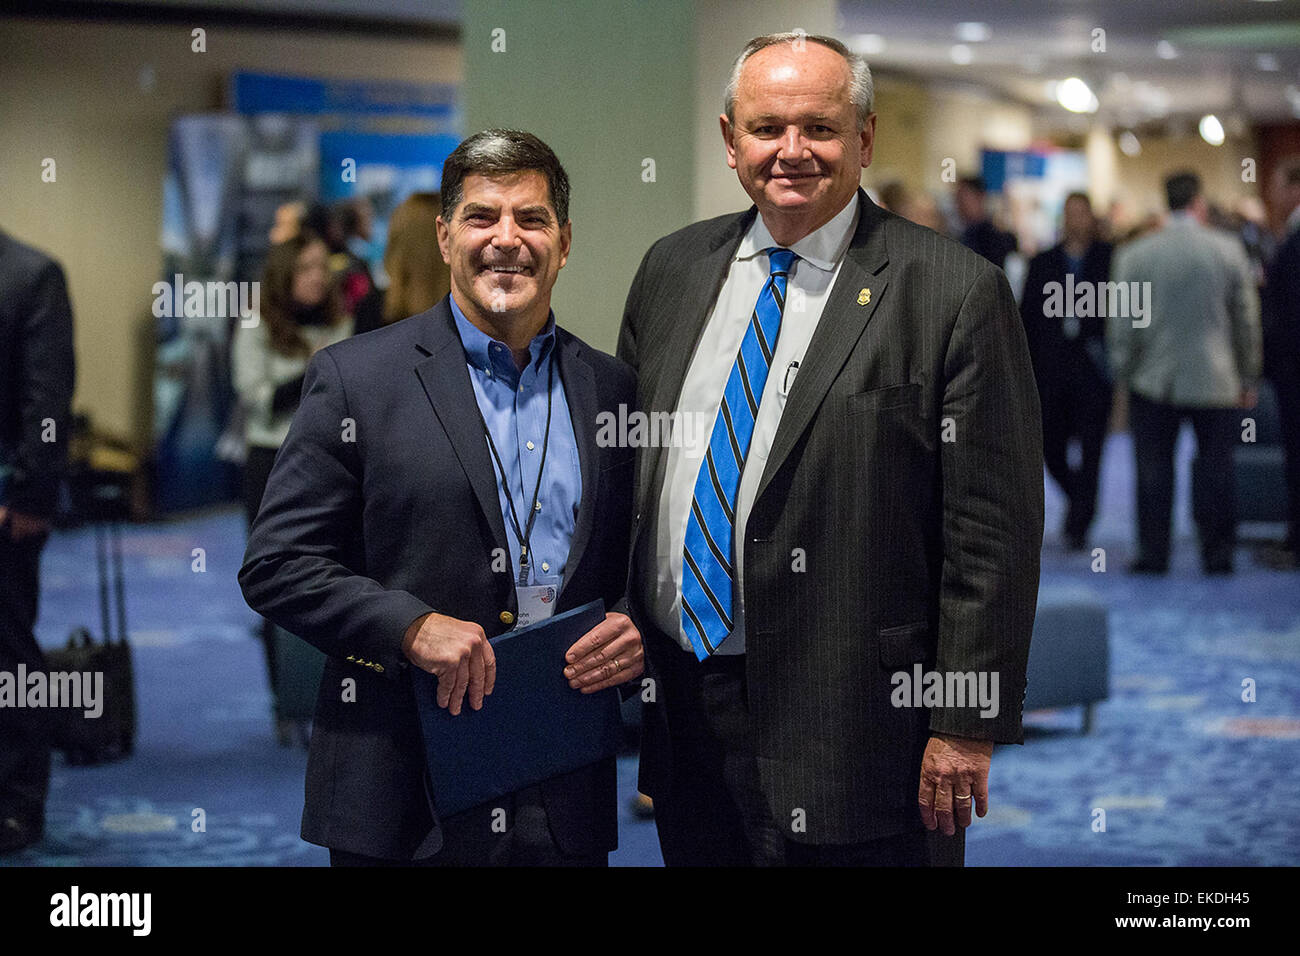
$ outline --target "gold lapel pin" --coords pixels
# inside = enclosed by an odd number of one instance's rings
[[[857,302],[861,307],[869,304],[871,297],[871,290],[868,288],[864,288],[858,293]]]

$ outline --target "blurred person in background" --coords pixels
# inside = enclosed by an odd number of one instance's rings
[[[881,186],[878,191],[878,205],[892,212],[900,214],[902,209],[906,204],[911,193],[901,180],[890,180]]]
[[[938,205],[933,196],[927,192],[918,192],[908,196],[898,211],[900,215],[912,222],[926,227],[941,235],[947,236],[947,232],[943,217]]]
[[[1114,378],[1129,391],[1129,420],[1136,460],[1139,555],[1130,567],[1133,573],[1164,574],[1168,570],[1176,440],[1182,421],[1189,418],[1195,431],[1201,479],[1192,504],[1200,536],[1203,568],[1207,574],[1232,574],[1236,527],[1235,490],[1232,455],[1239,409],[1253,407],[1261,362],[1259,300],[1246,252],[1237,238],[1207,227],[1208,207],[1197,174],[1179,171],[1165,181],[1170,218],[1162,230],[1121,247],[1115,254],[1114,281],[1130,284],[1129,303],[1135,302],[1135,291],[1146,301],[1147,313],[1139,320],[1134,307],[1108,316],[1107,337]],[[1132,283],[1151,283],[1135,290]]]
[[[14,676],[21,665],[29,673],[44,671],[47,664],[33,634],[38,612],[40,554],[49,536],[61,476],[66,460],[75,372],[72,314],[63,271],[56,261],[0,232],[0,670]],[[43,834],[50,768],[50,742],[46,708],[0,706],[0,853],[14,852],[37,842]]]
[[[333,287],[327,261],[329,254],[325,242],[313,232],[302,230],[291,239],[270,248],[261,281],[260,310],[251,325],[239,324],[232,353],[234,385],[244,407],[247,454],[244,476],[244,503],[249,527],[256,517],[272,466],[298,406],[308,361],[315,352],[352,334],[353,320],[342,308],[337,290]],[[263,619],[261,629],[273,702],[278,688],[275,664],[274,633],[271,623]],[[277,729],[281,729],[277,710]]]
[[[1062,242],[1031,259],[1021,309],[1041,403],[1045,466],[1069,501],[1063,532],[1068,550],[1083,550],[1096,508],[1100,459],[1110,415],[1112,385],[1105,347],[1105,319],[1092,310],[1093,315],[1077,316],[1074,309],[1049,308],[1050,302],[1074,297],[1066,290],[1091,284],[1094,290],[1109,279],[1113,246],[1097,238],[1097,221],[1086,193],[1074,191],[1064,201]],[[1079,442],[1080,466],[1072,466],[1068,452],[1071,441]]]
[[[269,232],[269,239],[272,245],[278,244],[289,240],[300,231],[307,209],[307,205],[299,200],[282,204],[275,211],[273,223]]]
[[[1274,194],[1278,207],[1286,216],[1284,237],[1268,269],[1265,287],[1264,368],[1275,389],[1284,447],[1287,490],[1288,531],[1286,540],[1277,553],[1265,557],[1268,562],[1279,568],[1300,568],[1300,157],[1292,157],[1281,165],[1273,183]]]
[[[349,248],[345,220],[355,229],[358,221],[348,210],[352,200],[346,200],[330,205],[317,203],[308,208],[302,222],[302,228],[314,234],[324,242],[328,251],[328,265],[333,285],[341,292],[344,311],[349,315],[355,315],[358,305],[375,287],[367,262]]]
[[[356,312],[355,335],[427,311],[450,292],[450,270],[438,250],[436,223],[441,207],[441,195],[434,192],[413,193],[395,209],[389,221],[387,244],[384,255],[384,268],[390,283],[382,293],[375,291],[359,304]]]
[[[1019,248],[1015,236],[998,228],[992,221],[987,209],[987,187],[982,177],[972,176],[959,179],[955,194],[956,209],[963,228],[960,240],[963,245],[982,256],[1000,268],[1005,268],[1008,255]]]

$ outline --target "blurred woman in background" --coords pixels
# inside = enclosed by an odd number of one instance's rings
[[[305,230],[270,249],[260,284],[260,310],[250,325],[240,324],[235,337],[232,357],[234,385],[245,408],[245,435],[247,455],[244,478],[244,495],[247,521],[250,525],[256,516],[277,451],[287,435],[291,419],[298,406],[307,363],[317,350],[352,335],[353,319],[343,309],[338,291],[330,281],[327,246],[315,233]],[[266,651],[269,684],[276,704],[277,728],[283,743],[287,733],[279,709],[273,625],[263,620],[262,636]]]
[[[418,314],[432,307],[450,291],[450,272],[439,251],[435,221],[442,210],[439,193],[413,193],[393,211],[388,227],[388,239],[384,257],[384,269],[390,279],[386,292],[368,298],[358,306],[356,318],[357,334]]]

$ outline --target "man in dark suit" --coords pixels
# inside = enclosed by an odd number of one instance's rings
[[[1069,550],[1084,550],[1088,531],[1095,515],[1101,454],[1109,421],[1112,387],[1105,345],[1105,319],[1096,308],[1075,309],[1076,301],[1095,303],[1109,277],[1112,246],[1096,237],[1096,220],[1087,194],[1075,191],[1065,198],[1062,241],[1031,260],[1020,306],[1042,409],[1045,466],[1069,501],[1063,532]],[[1078,469],[1069,463],[1068,445],[1077,439],[1081,455]],[[1091,286],[1090,298],[1083,300],[1078,294]]]
[[[958,244],[876,207],[858,187],[859,170],[870,163],[875,129],[867,64],[831,38],[783,33],[753,40],[736,61],[721,122],[728,160],[757,207],[687,227],[657,242],[645,256],[627,300],[618,353],[637,369],[641,407],[701,425],[702,443],[647,449],[639,458],[630,607],[643,636],[655,700],[645,705],[639,788],[653,798],[664,859],[671,864],[927,863],[926,828],[954,835],[986,809],[988,763],[994,742],[1020,742],[1025,669],[1037,589],[1043,490],[1038,402],[1021,324],[1004,274]],[[920,693],[931,672],[986,681],[988,707],[972,706],[975,694]]]
[[[958,215],[963,225],[961,240],[963,245],[987,259],[1000,268],[1005,268],[1007,256],[1018,250],[1018,242],[1013,234],[999,229],[990,218],[987,207],[987,187],[982,177],[972,176],[960,179],[957,184],[955,198]]]
[[[1300,158],[1293,157],[1280,166],[1274,186],[1276,198],[1286,216],[1286,236],[1269,265],[1265,287],[1263,342],[1263,363],[1265,373],[1272,382],[1275,390],[1283,439],[1288,500],[1288,534],[1279,554],[1271,556],[1271,563],[1283,568],[1300,568]]]
[[[411,667],[437,675],[438,704],[458,716],[463,705],[490,708],[496,665],[489,640],[548,607],[563,612],[601,597],[612,608],[625,594],[632,486],[632,450],[596,441],[597,415],[634,402],[634,377],[622,363],[587,346],[555,324],[549,294],[570,247],[567,176],[550,149],[530,133],[489,129],[462,142],[445,163],[438,243],[452,271],[452,294],[426,313],[319,351],[307,369],[302,403],[275,463],[239,576],[249,606],[327,653],[309,755],[302,837],[330,848],[332,864],[604,864],[618,840],[613,757],[444,820],[430,800]],[[621,684],[641,674],[641,638],[625,614],[613,612],[569,650],[569,683],[587,693]],[[352,699],[339,692],[348,678],[356,682]]]
[[[45,670],[45,660],[33,634],[38,611],[40,554],[49,535],[61,473],[66,462],[71,401],[75,376],[72,315],[63,271],[56,261],[0,231],[0,670],[14,675],[21,664],[30,673]],[[43,833],[50,764],[50,742],[43,708],[4,708],[0,710],[0,842],[0,852],[12,852],[37,842]]]

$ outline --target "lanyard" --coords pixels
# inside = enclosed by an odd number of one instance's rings
[[[491,452],[501,475],[502,486],[506,493],[512,527],[521,546],[518,587],[528,587],[529,565],[529,545],[531,533],[538,510],[539,495],[549,444],[549,436],[552,413],[552,403],[555,357],[553,348],[548,369],[547,390],[547,418],[540,465],[532,499],[533,504],[528,510],[528,516],[525,526],[521,529],[504,465],[480,409],[480,417]]]

